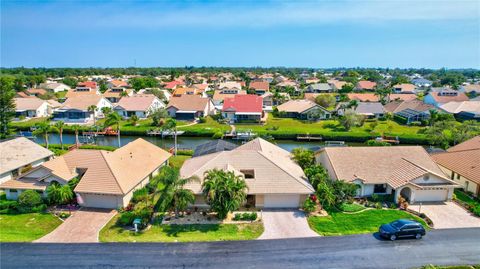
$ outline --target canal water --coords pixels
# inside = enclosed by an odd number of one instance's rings
[[[163,148],[170,148],[174,146],[174,140],[172,137],[164,138],[153,136],[121,136],[121,144],[122,146],[138,138],[142,138],[154,144]],[[272,140],[271,142],[286,150],[290,151],[295,148],[300,147],[315,149],[324,144],[322,141],[308,142],[302,142],[291,140]],[[192,149],[201,144],[214,140],[214,139],[206,137],[187,137],[177,136],[178,149]],[[108,146],[118,146],[117,136],[101,136],[89,141],[97,145]],[[63,134],[63,142],[66,144],[75,144],[75,135],[71,134]],[[60,144],[60,139],[58,134],[49,134],[49,144]],[[34,141],[38,143],[44,143],[43,136],[36,136]],[[236,140],[229,140],[229,141],[240,145],[243,142]],[[362,145],[365,145],[361,143],[348,143],[349,146]],[[80,142],[85,142],[83,136],[79,135]]]

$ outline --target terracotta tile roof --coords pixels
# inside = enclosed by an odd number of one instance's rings
[[[35,96],[31,96],[27,94],[26,93],[21,91],[22,92],[16,92],[16,97],[21,98],[31,98]]]
[[[82,110],[86,111],[90,105],[97,105],[103,97],[100,95],[95,94],[93,95],[89,95],[73,97],[67,99],[63,104],[60,109],[75,109]]]
[[[174,80],[174,81],[167,82],[164,87],[164,88],[169,89],[173,89],[177,86],[180,85],[184,85],[184,83],[183,82]]]
[[[470,99],[464,94],[466,93],[458,92],[458,94],[454,96],[450,96],[438,95],[442,93],[440,92],[430,92],[429,95],[431,95],[436,102],[439,103],[446,103],[454,101],[457,102],[467,101]]]
[[[128,82],[120,80],[112,80],[108,82],[113,85],[115,87],[126,87],[128,86]]]
[[[458,148],[453,151],[442,153],[433,154],[432,157],[438,164],[450,170],[455,172],[468,179],[480,185],[480,148],[467,150],[458,150]],[[468,143],[474,143],[476,140],[479,145],[480,135],[475,140]]]
[[[234,96],[236,94],[232,94],[222,93],[222,90],[215,90],[214,94],[212,98],[213,100],[218,101],[224,101],[225,98],[230,98]],[[241,95],[245,95],[248,93],[244,90],[239,90],[237,94]]]
[[[362,81],[358,81],[357,86],[357,88],[367,90],[374,90],[377,84],[374,82],[364,80]]]
[[[459,144],[449,148],[447,151],[450,152],[460,151],[474,149],[480,149],[480,135],[479,135],[470,139]]]
[[[17,111],[31,110],[35,110],[37,109],[45,103],[47,101],[34,97],[32,98],[14,98],[14,101],[16,108]]]
[[[414,94],[389,94],[388,98],[390,101],[397,100],[409,101],[410,100],[414,100],[418,97]]]
[[[38,94],[39,95],[44,95],[48,92],[44,89],[32,88],[28,89],[25,91],[29,94],[34,95]]]
[[[123,91],[122,92],[118,91],[113,91],[112,89],[108,89],[103,95],[104,97],[109,98],[120,98],[123,92],[125,92],[128,94],[126,95],[131,95],[133,93],[133,89],[126,89]]]
[[[449,102],[444,104],[440,106],[440,110],[441,109],[449,113],[456,114],[464,111],[468,112],[472,112],[479,113],[480,115],[480,101],[464,101],[460,102]]]
[[[87,87],[93,89],[97,89],[97,83],[93,81],[85,81],[83,82],[79,82],[77,85],[77,87]]]
[[[49,183],[32,179],[21,178],[19,179],[15,179],[9,180],[1,184],[0,185],[0,189],[21,189],[28,190],[28,189],[45,191],[49,184]]]
[[[0,142],[0,174],[6,173],[6,172],[14,170],[34,162],[49,157],[53,156],[53,152],[43,147],[28,139],[23,137],[18,137],[20,138],[16,138]]]
[[[304,100],[291,100],[282,104],[278,106],[277,107],[278,111],[292,112],[301,113],[305,111],[314,107],[318,106],[315,102],[308,100],[302,99]]]
[[[372,93],[348,93],[347,95],[350,100],[355,100],[363,102],[377,102],[379,101],[379,97],[376,95]]]
[[[399,90],[401,92],[414,92],[416,88],[416,86],[412,84],[406,83],[402,84],[397,84],[392,87],[396,90]]]
[[[316,98],[316,97],[320,95],[320,93],[304,93],[304,99],[309,100],[314,102]]]
[[[193,84],[192,87],[205,91],[204,90],[210,85],[206,84]]]
[[[146,94],[142,95],[135,95],[121,98],[116,107],[117,108],[123,108],[124,110],[131,111],[147,111],[151,106],[155,100],[159,101],[157,97],[151,94]]]
[[[265,81],[255,81],[250,83],[249,88],[257,90],[262,90],[269,91],[269,83]]]
[[[427,104],[420,100],[414,99],[415,100],[407,101],[393,101],[389,103],[388,103],[384,106],[385,110],[389,112],[396,113],[402,111],[406,109],[410,109],[421,112],[428,111],[431,109],[436,109],[434,106]]]
[[[199,95],[182,95],[178,97],[171,97],[168,104],[167,108],[172,107],[174,107],[182,111],[204,111],[207,107],[209,100],[210,102],[209,98],[204,98]]]
[[[473,92],[480,93],[480,84],[471,84],[469,85],[463,86],[464,90],[468,93]]]
[[[79,97],[94,95],[98,95],[96,90],[84,91],[78,91],[75,89],[72,89],[68,90],[65,96],[65,98],[70,99],[68,98]]]
[[[263,97],[255,95],[250,95],[234,95],[233,97],[224,99],[224,103],[222,111],[227,111],[239,113],[240,112],[252,112],[261,113],[263,110]]]
[[[195,175],[203,179],[205,172],[214,168],[221,169],[226,169],[240,175],[242,170],[254,170],[254,179],[246,179],[249,194],[257,194],[280,193],[284,194],[293,193],[308,194],[314,191],[311,185],[308,183],[302,170],[294,161],[290,159],[290,153],[262,139],[258,138],[232,150],[214,153],[190,159],[185,162],[180,171],[182,177],[188,177]],[[196,182],[185,185],[185,187],[197,193],[201,193],[201,184]]]
[[[182,87],[178,87],[180,88],[176,88],[173,93],[174,96],[185,95],[190,95],[199,94],[201,95],[204,91],[204,90],[196,88]]]

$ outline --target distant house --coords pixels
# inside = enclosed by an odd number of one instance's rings
[[[64,96],[68,99],[69,98],[82,96],[93,95],[99,95],[100,93],[97,87],[97,83],[92,81],[88,81],[84,82],[78,83],[76,88],[68,90],[67,94]]]
[[[308,77],[303,80],[305,80],[305,84],[311,84],[318,83],[320,80],[318,78],[312,77]]]
[[[46,89],[54,92],[55,93],[64,91],[72,89],[70,87],[62,83],[43,83],[38,86],[41,88]]]
[[[418,87],[429,87],[431,86],[433,82],[429,80],[422,78],[415,78],[411,80],[411,83]]]
[[[182,95],[199,95],[203,97],[207,97],[207,95],[205,91],[205,89],[201,89],[193,87],[192,88],[184,87],[177,87],[174,91],[172,95],[172,96],[177,97],[181,96]]]
[[[28,95],[38,97],[42,96],[48,93],[47,92],[45,89],[37,88],[30,88],[25,91]]]
[[[22,137],[0,141],[0,184],[15,178],[20,175],[27,172],[33,168],[53,158],[54,153],[34,142],[24,137]]]
[[[209,84],[205,83],[200,83],[202,84],[193,84],[192,87],[202,91],[205,92],[209,91],[210,89]]]
[[[179,81],[176,80],[168,82],[162,87],[169,90],[173,90],[177,88],[178,87],[183,86],[186,84],[182,81]]]
[[[104,97],[112,103],[118,103],[121,98],[127,96],[131,96],[134,94],[134,90],[132,89],[128,89],[121,87],[115,87],[108,89],[103,95]]]
[[[195,147],[193,156],[191,157],[197,157],[223,151],[229,151],[234,149],[238,146],[237,145],[222,139],[219,139],[201,144]]]
[[[167,111],[170,116],[180,120],[193,120],[197,118],[215,114],[215,108],[213,102],[208,98],[201,97],[200,95],[182,95],[179,97],[172,97],[169,102],[167,106]]]
[[[0,189],[5,190],[8,199],[16,200],[21,192],[28,190],[36,190],[46,197],[46,189],[52,182],[56,182],[63,186],[75,178],[81,179],[74,190],[77,202],[84,207],[117,209],[128,205],[135,190],[145,187],[153,176],[157,175],[162,166],[167,165],[171,154],[160,148],[142,139],[138,139],[112,152],[101,150],[76,149],[54,159],[43,163],[20,176],[15,179],[8,180],[0,185]]]
[[[456,182],[466,191],[473,193],[476,197],[480,197],[480,135],[448,149],[446,153],[436,153],[432,155],[433,159],[450,179]]]
[[[430,110],[438,110],[433,106],[425,103],[420,100],[415,99],[408,101],[393,101],[388,103],[384,106],[385,110],[401,117],[405,118],[407,122],[405,123],[409,124],[414,121],[418,121],[427,120],[430,118]]]
[[[345,110],[347,111],[349,110],[355,112],[355,114],[367,116],[365,117],[370,118],[376,118],[383,117],[385,113],[385,110],[382,104],[378,102],[359,102],[356,108],[349,108]],[[337,107],[337,114],[343,116],[345,112],[344,110],[340,109],[340,103]]]
[[[220,90],[215,90],[214,94],[212,98],[215,105],[216,106],[221,106],[223,103],[225,98],[229,98],[234,96],[235,95],[245,95],[248,93],[244,90],[242,90],[235,87],[233,88],[224,88]]]
[[[470,84],[466,85],[460,86],[459,91],[468,94],[474,93],[478,95],[479,93],[480,95],[480,84]]]
[[[232,93],[240,91],[242,88],[242,87],[241,83],[234,81],[229,81],[221,83],[220,83],[218,87],[218,90],[220,90],[224,93]]]
[[[230,121],[231,123],[236,122],[260,122],[263,116],[263,99],[261,96],[253,95],[234,95],[233,97],[225,99],[222,111],[222,116]]]
[[[406,93],[400,94],[392,94],[394,93],[387,95],[387,100],[390,101],[400,100],[403,101],[409,101],[417,99],[417,95],[415,94],[410,94]]]
[[[165,107],[164,103],[154,95],[135,95],[127,97],[123,97],[118,103],[114,110],[119,113],[122,117],[126,118],[130,118],[131,116],[135,115],[139,118],[145,118],[149,116],[151,112],[161,108]]]
[[[22,118],[20,117],[27,118],[48,117],[52,114],[53,110],[52,105],[45,100],[34,97],[30,98],[14,98],[15,107],[15,118]]]
[[[314,83],[316,84],[312,84],[307,87],[306,92],[311,93],[328,93],[333,92],[333,89],[330,84],[326,83]]]
[[[421,146],[402,146],[400,147],[326,147],[316,152],[316,162],[322,165],[327,171],[332,180],[341,180],[353,183],[359,186],[357,193],[357,197],[366,197],[375,195],[393,195],[396,203],[401,195],[410,203],[423,202],[438,202],[451,200],[454,188],[458,187],[457,183],[447,178],[444,173]]]
[[[128,82],[121,80],[112,80],[107,83],[107,87],[111,89],[114,88],[125,88],[129,87],[129,86]]]
[[[424,98],[424,102],[428,104],[435,105],[433,106],[439,107],[444,104],[450,102],[460,102],[467,101],[470,99],[463,93],[458,91],[452,90],[441,90],[443,91],[435,92],[431,92],[427,94]]]
[[[331,86],[334,91],[336,91],[341,90],[347,83],[348,85],[348,82],[336,80],[334,78],[333,80],[329,80],[328,82],[330,86]]]
[[[358,81],[355,87],[355,90],[362,91],[374,91],[377,85],[377,83],[369,81],[363,80],[362,81]]]
[[[470,113],[476,115],[480,118],[480,101],[468,101],[456,102],[452,101],[444,104],[439,107],[442,111],[452,114],[457,115],[460,113],[465,112]]]
[[[95,118],[103,117],[102,108],[108,107],[113,109],[113,105],[109,101],[103,97],[99,95],[87,95],[83,96],[73,97],[67,99],[62,106],[54,111],[54,120],[61,120],[66,122],[87,123]],[[89,111],[89,106],[96,106],[96,109],[93,111]]]
[[[393,86],[393,92],[399,94],[415,94],[416,92],[416,86],[413,84],[403,83],[405,84],[397,84]]]
[[[261,95],[263,102],[263,107],[266,108],[271,109],[274,104],[274,102],[273,93],[269,92],[264,93],[266,94]]]
[[[186,161],[180,170],[180,174],[182,178],[197,176],[201,181],[188,183],[185,188],[191,190],[195,195],[194,207],[208,207],[206,202],[202,193],[202,185],[206,172],[213,169],[219,169],[234,173],[244,179],[247,185],[247,192],[246,203],[248,206],[261,208],[299,208],[310,194],[314,193],[314,189],[309,183],[302,169],[293,161],[289,152],[260,138],[258,138],[229,151],[223,151],[192,158]]]
[[[262,95],[269,91],[269,82],[265,81],[252,81],[249,86],[250,89],[254,90],[257,95]]]
[[[314,120],[327,119],[331,118],[331,113],[327,110],[321,106],[312,101],[303,99],[304,100],[291,100],[285,103],[278,106],[277,107],[279,114],[285,117],[294,118],[305,120]]]
[[[372,93],[348,93],[347,96],[349,100],[356,100],[360,102],[379,102],[379,97],[376,95]]]

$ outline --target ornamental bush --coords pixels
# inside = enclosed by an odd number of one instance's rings
[[[39,205],[43,203],[41,195],[37,192],[33,190],[26,190],[21,193],[18,198],[18,201],[21,206],[31,208]]]

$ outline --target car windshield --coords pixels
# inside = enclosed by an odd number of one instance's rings
[[[395,221],[391,223],[391,226],[396,227],[394,228],[400,229],[403,225],[403,223],[399,221]]]

